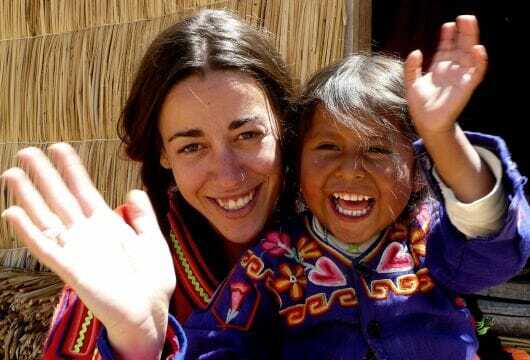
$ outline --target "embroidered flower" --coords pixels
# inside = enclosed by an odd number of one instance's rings
[[[249,285],[241,282],[230,283],[231,296],[231,300],[230,307],[227,314],[226,319],[226,323],[228,323],[232,320],[239,314],[239,310],[242,302],[244,298],[250,289]]]
[[[301,263],[306,259],[318,258],[322,255],[316,241],[310,240],[305,236],[299,239],[297,245],[298,257]]]
[[[298,300],[302,298],[304,293],[304,289],[307,284],[307,280],[305,276],[303,266],[296,264],[293,269],[287,264],[284,263],[279,266],[279,271],[281,274],[278,278],[274,280],[273,285],[276,290],[281,293],[286,292],[288,289],[290,297],[294,300]]]
[[[262,249],[273,256],[280,256],[290,251],[290,245],[291,241],[288,235],[284,233],[272,232],[267,235],[265,240],[261,244]]]

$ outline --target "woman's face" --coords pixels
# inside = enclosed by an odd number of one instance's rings
[[[193,75],[179,82],[168,94],[162,106],[159,127],[163,143],[160,162],[163,167],[172,170],[177,187],[186,201],[203,215],[222,236],[231,242],[244,243],[253,240],[262,229],[273,209],[279,194],[282,175],[282,167],[279,140],[278,120],[265,92],[252,77],[237,72],[223,71],[211,71],[202,76]]]

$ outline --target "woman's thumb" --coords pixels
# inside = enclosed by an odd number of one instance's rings
[[[135,231],[139,235],[146,233],[155,233],[160,231],[157,219],[147,194],[143,191],[139,190],[132,190],[127,195],[126,203],[115,210]]]

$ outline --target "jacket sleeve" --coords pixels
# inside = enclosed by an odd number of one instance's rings
[[[498,137],[470,132],[466,133],[473,145],[480,146],[492,151],[501,161],[503,173],[502,178],[502,185],[506,198],[506,211],[499,230],[488,235],[469,238],[458,230],[451,222],[444,205],[444,200],[436,181],[432,175],[432,165],[426,156],[421,160],[427,179],[440,203],[436,210],[433,223],[430,229],[427,241],[427,253],[425,263],[436,280],[447,288],[460,293],[472,293],[503,282],[517,274],[524,266],[528,258],[530,250],[530,209],[524,193],[524,186],[527,180],[519,172],[516,166],[511,160],[510,155],[503,140]],[[426,153],[421,143],[417,143],[417,148],[420,154]]]
[[[98,353],[96,342],[97,336],[101,327],[100,323],[85,306],[71,287],[65,285],[59,303],[55,311],[50,329],[44,346],[43,355],[43,360],[62,359],[96,360],[101,358]]]

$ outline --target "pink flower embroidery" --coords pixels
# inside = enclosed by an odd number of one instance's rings
[[[283,255],[290,250],[290,245],[291,241],[288,235],[284,233],[274,232],[270,232],[266,237],[265,241],[262,242],[261,246],[263,250],[270,254],[274,256],[279,256]]]
[[[226,317],[226,323],[228,323],[232,320],[238,315],[242,300],[248,292],[250,288],[247,284],[240,282],[237,282],[230,284],[231,294],[231,304]]]

